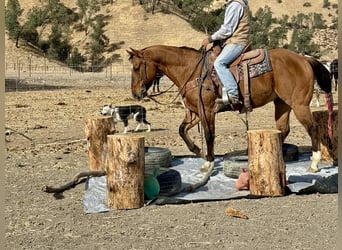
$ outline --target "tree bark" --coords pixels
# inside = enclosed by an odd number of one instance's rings
[[[321,154],[321,159],[328,162],[336,162],[338,159],[338,110],[334,110],[332,114],[332,139],[329,138],[328,133],[328,112],[326,111],[315,111],[312,113],[315,124],[317,126],[318,134],[320,140]]]
[[[283,158],[282,151],[281,132],[278,130],[269,129],[271,130],[251,130],[247,132],[248,136],[248,162],[250,177],[250,194],[260,196],[283,196],[285,193],[286,180],[285,165]]]
[[[107,149],[107,135],[115,133],[115,126],[112,117],[106,116],[90,116],[85,118],[85,135],[87,140],[88,158],[89,166],[90,170],[96,171],[105,170]]]
[[[130,209],[139,208],[144,205],[144,153],[144,136],[122,135],[110,135],[107,137],[108,143],[108,153],[107,184],[107,206],[111,208],[120,209]]]

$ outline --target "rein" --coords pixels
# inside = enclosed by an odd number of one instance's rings
[[[189,81],[193,76],[195,72],[202,60],[204,61],[204,60],[206,53],[205,49],[201,48],[201,52],[202,56],[201,57],[196,64],[192,72],[184,83],[181,88],[180,87],[176,96],[169,104],[171,104],[175,102],[175,101],[181,93],[182,91],[186,86]],[[162,92],[158,94],[145,96],[159,104],[163,105],[167,105],[161,103],[154,98],[154,96],[158,96],[167,92],[176,84],[172,84],[167,90]],[[145,69],[144,76],[144,86],[147,82],[147,75],[146,62],[144,58],[143,57],[144,69]],[[204,64],[204,62],[203,62],[201,70],[202,71]],[[202,82],[204,78],[201,77]],[[200,85],[202,85],[201,83]]]
[[[205,110],[203,102],[201,96],[202,96],[203,82],[204,80],[207,76],[208,70],[203,76],[202,73],[205,62],[206,50],[205,48],[202,48],[202,55],[201,60],[204,60],[200,71],[200,76],[201,77],[197,78],[198,86],[198,106],[200,111],[199,113],[199,117],[203,116],[203,122],[204,122],[206,127],[209,127],[209,123],[205,114]],[[203,151],[203,131],[201,129],[200,133],[201,135],[202,149],[202,153]],[[200,125],[197,126],[199,126],[198,128],[200,129]],[[201,125],[204,126],[204,124]]]
[[[158,104],[163,105],[167,105],[167,103],[162,103],[156,100],[155,97],[163,94],[169,91],[175,84],[173,83],[167,90],[163,91],[160,91],[162,92],[156,94],[148,95],[146,97],[152,100]],[[170,104],[174,102],[175,100],[176,99],[172,100],[173,101],[168,104]]]
[[[167,90],[163,91],[161,91],[158,93],[148,95],[147,97],[153,97],[161,95],[169,91],[175,84],[173,83]]]

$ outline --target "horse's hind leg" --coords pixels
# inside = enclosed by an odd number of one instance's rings
[[[291,107],[285,103],[285,102],[278,98],[279,99],[274,100],[275,110],[275,114],[276,128],[281,131],[282,141],[283,142],[284,142],[290,131],[289,120],[291,109]]]
[[[192,128],[199,123],[200,120],[198,116],[194,113],[188,110],[183,121],[179,127],[179,134],[182,138],[186,144],[189,150],[195,154],[196,156],[201,157],[201,150],[190,138],[188,134],[188,131]]]
[[[320,145],[320,143],[318,135],[318,131],[316,125],[314,124],[313,117],[310,110],[309,106],[301,105],[299,105],[292,108],[294,112],[296,117],[305,128],[311,139],[312,145],[312,151],[311,164],[310,168],[308,168],[307,172],[317,172],[318,170],[318,164],[321,158]]]

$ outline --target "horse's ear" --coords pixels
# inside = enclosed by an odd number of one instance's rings
[[[129,55],[131,57],[138,54],[138,51],[134,49],[133,49],[130,47],[129,49],[131,50],[126,50],[126,51]]]
[[[134,56],[141,57],[142,57],[142,55],[141,51],[133,49],[134,48],[130,48],[130,50],[126,50],[126,51],[130,56],[129,60],[130,59]]]
[[[129,55],[129,59],[131,59],[135,54],[135,50],[131,48],[129,49],[131,50],[126,50],[126,51]]]
[[[130,56],[134,55],[134,49],[130,48],[130,50],[126,50],[126,51]]]

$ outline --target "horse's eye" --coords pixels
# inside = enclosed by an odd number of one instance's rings
[[[138,71],[139,69],[139,65],[133,65],[133,69],[134,71]]]

